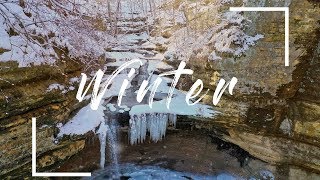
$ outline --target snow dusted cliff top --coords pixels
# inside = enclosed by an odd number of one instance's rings
[[[173,12],[159,7],[163,4],[167,4],[174,3],[170,0],[162,1],[156,1],[151,5],[134,1],[120,1],[119,10],[117,1],[106,2],[93,0],[88,0],[84,1],[80,0],[73,1],[61,0],[44,1],[40,0],[12,0],[8,1],[0,1],[0,61],[18,61],[20,68],[31,64],[38,65],[44,63],[53,64],[62,54],[57,53],[57,49],[65,51],[68,56],[80,58],[84,61],[88,61],[92,59],[98,58],[104,55],[105,49],[120,43],[125,44],[131,39],[115,38],[113,32],[115,27],[119,26],[118,30],[129,31],[133,28],[122,28],[125,22],[118,20],[117,24],[109,23],[116,19],[140,18],[142,17],[147,18],[147,25],[154,24],[154,19],[161,19],[166,22],[165,26],[169,26],[176,23],[185,24],[189,23],[184,10],[185,6],[193,11],[196,9],[201,13],[208,11],[212,12],[213,16],[209,21],[214,21],[219,18],[221,22],[209,27],[203,32],[190,32],[191,28],[187,26],[181,28],[173,34],[174,41],[168,45],[168,50],[164,56],[171,58],[174,55],[187,60],[193,51],[199,49],[206,49],[205,45],[213,44],[213,49],[207,50],[210,55],[209,59],[215,60],[220,59],[219,53],[230,53],[236,55],[240,55],[246,51],[249,47],[254,45],[257,40],[263,37],[262,35],[250,36],[244,33],[243,28],[248,20],[238,13],[229,12],[222,14],[218,11],[224,4],[233,2],[233,0],[219,0],[206,4],[202,1],[191,3],[183,3]],[[138,24],[141,22],[136,22],[136,26],[145,26],[146,24]],[[115,12],[117,17],[109,16]],[[174,16],[174,22],[172,22],[172,16]],[[108,9],[110,4],[111,12]]]
[[[57,48],[61,50],[71,57],[83,58],[84,61],[92,60],[104,54],[105,49],[116,42],[113,36],[107,28],[108,12],[108,3],[94,0],[77,0],[73,1],[63,0],[53,0],[49,1],[37,0],[25,0],[23,1],[15,0],[6,1],[0,0],[0,61],[18,61],[20,68],[31,64],[38,65],[44,63],[52,64],[62,55],[57,52]],[[116,9],[115,4],[111,2],[110,7],[112,10]]]

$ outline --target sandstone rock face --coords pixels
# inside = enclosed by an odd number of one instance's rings
[[[285,164],[307,168],[320,173],[320,161],[319,157],[320,147],[320,113],[320,86],[319,81],[320,63],[320,2],[304,0],[278,1],[248,1],[253,6],[263,5],[268,7],[289,5],[290,11],[290,67],[284,67],[284,13],[278,12],[244,12],[253,21],[252,26],[247,29],[248,33],[255,32],[263,34],[265,38],[261,40],[243,56],[239,58],[226,57],[218,61],[201,63],[197,60],[191,60],[191,69],[197,69],[193,78],[205,80],[206,86],[214,91],[214,86],[221,77],[229,81],[232,77],[237,77],[239,81],[233,96],[224,95],[216,109],[223,113],[212,121],[198,122],[197,127],[211,130],[224,139],[238,145],[256,157],[274,164]],[[205,100],[208,104],[212,103],[212,96],[208,96]]]
[[[247,30],[248,34],[258,32],[266,37],[248,51],[245,56],[238,58],[225,57],[221,60],[213,62],[204,61],[200,63],[198,59],[192,59],[187,63],[195,73],[192,79],[185,79],[181,86],[188,89],[191,82],[199,78],[205,81],[205,87],[215,90],[214,86],[221,77],[229,81],[235,75],[239,80],[233,96],[224,95],[216,109],[222,113],[214,119],[195,121],[196,127],[207,130],[225,140],[236,144],[258,158],[273,164],[289,166],[288,177],[294,178],[298,176],[312,178],[299,169],[300,167],[320,173],[320,100],[319,67],[320,55],[320,3],[315,0],[247,0],[251,6],[290,6],[290,67],[284,67],[284,13],[278,12],[248,12],[244,13],[253,23]],[[75,100],[75,91],[70,91],[64,94],[59,90],[46,92],[50,84],[58,82],[63,85],[69,85],[70,78],[80,75],[81,69],[81,64],[66,61],[60,63],[54,68],[50,66],[40,66],[24,68],[18,68],[16,63],[9,62],[0,64],[0,145],[0,178],[9,175],[13,177],[23,177],[31,175],[31,117],[37,117],[37,167],[39,171],[49,171],[56,169],[61,162],[82,150],[86,146],[83,139],[63,142],[57,145],[52,142],[56,123],[67,121],[75,110],[83,105]],[[174,29],[163,30],[162,35],[166,38],[172,37]],[[203,101],[212,104],[212,96],[208,95]],[[165,51],[166,47],[157,47],[159,51]],[[5,52],[5,49],[0,49],[0,53]]]
[[[77,85],[70,82],[70,78],[79,76],[81,72],[81,64],[74,61],[61,61],[53,66],[45,65],[32,67],[18,68],[17,64],[13,62],[0,63],[0,72],[1,76],[0,85],[1,92],[0,97],[0,145],[0,177],[10,177],[14,178],[31,176],[31,117],[37,117],[37,166],[38,170],[46,170],[50,171],[59,161],[62,161],[76,153],[84,147],[84,140],[64,142],[58,145],[53,143],[56,124],[60,122],[65,123],[70,117],[72,112],[84,104],[77,103],[75,96],[76,90],[73,90],[63,93],[58,88],[48,92],[48,88],[51,84],[58,83],[66,88]]]

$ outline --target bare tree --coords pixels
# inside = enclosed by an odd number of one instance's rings
[[[107,5],[96,0],[31,0],[0,0],[0,34],[2,39],[0,44],[0,48],[5,50],[0,55],[0,61],[17,60],[20,66],[26,66],[30,64],[52,63],[61,56],[60,52],[63,52],[71,57],[76,57],[86,61],[97,58],[103,53],[104,48],[109,42],[114,40],[107,32],[97,28],[95,23],[100,19],[100,26],[105,26],[108,19],[106,15],[108,11]]]

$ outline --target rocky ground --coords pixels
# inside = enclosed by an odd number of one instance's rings
[[[149,165],[158,166],[169,169],[184,172],[206,175],[213,175],[221,173],[229,173],[237,176],[246,177],[260,177],[260,171],[267,170],[271,172],[280,179],[287,176],[276,167],[254,158],[248,154],[243,152],[239,147],[230,145],[226,141],[222,144],[213,140],[206,132],[199,130],[188,130],[169,130],[165,139],[157,143],[149,142],[137,145],[129,145],[128,141],[128,137],[126,133],[122,133],[120,146],[121,151],[120,156],[120,163],[132,163],[138,165]],[[61,165],[57,170],[63,172],[78,171],[80,166],[82,171],[91,171],[99,169],[100,148],[99,141],[96,137],[91,137],[87,146],[77,155],[71,158]],[[248,158],[248,161],[244,164],[240,163],[242,158]],[[225,147],[229,145],[229,148]]]
[[[272,173],[276,179],[299,179],[302,177],[306,179],[316,179],[319,177],[316,173],[308,172],[296,166],[288,165],[273,165],[263,161],[251,155],[246,151],[237,145],[224,141],[214,136],[210,131],[204,130],[200,130],[196,128],[193,121],[180,119],[177,124],[177,129],[172,128],[168,130],[166,138],[161,141],[156,143],[149,141],[136,145],[130,145],[126,126],[122,127],[118,141],[120,149],[120,164],[129,163],[145,166],[152,165],[178,171],[204,175],[213,175],[221,173],[228,173],[237,176],[247,178],[251,177],[262,178],[261,172],[267,171]],[[74,171],[93,172],[99,169],[100,149],[99,139],[92,134],[86,141],[86,146],[80,153],[72,157],[57,167],[57,171],[65,172]],[[107,164],[112,164],[107,150]]]

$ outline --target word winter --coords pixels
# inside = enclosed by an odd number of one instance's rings
[[[78,91],[76,97],[80,102],[84,99],[90,87],[95,79],[91,100],[91,109],[97,110],[101,100],[109,86],[117,75],[134,63],[139,63],[141,67],[143,64],[141,60],[137,59],[134,59],[130,61],[125,63],[113,72],[108,78],[105,82],[101,83],[104,73],[102,70],[98,70],[96,74],[89,84],[84,92],[83,92],[87,79],[86,74],[82,73],[82,77]],[[167,98],[166,103],[167,108],[169,109],[174,90],[178,82],[181,75],[193,75],[193,70],[189,69],[185,69],[186,63],[182,61],[179,66],[177,70],[167,72],[160,74],[156,80],[148,87],[149,81],[147,80],[143,80],[142,84],[141,84],[137,94],[136,100],[140,103],[143,99],[147,92],[150,90],[149,101],[149,105],[151,109],[152,107],[153,99],[157,90],[157,89],[162,81],[162,77],[167,76],[174,75],[174,77],[170,88],[169,89]],[[233,77],[230,82],[226,83],[225,79],[220,79],[215,91],[212,101],[214,105],[217,105],[222,95],[227,87],[229,86],[229,92],[232,96],[233,90],[237,82],[238,81],[236,77]],[[190,102],[191,99],[195,99],[202,92],[203,88],[203,80],[198,79],[192,86],[186,95],[185,100],[188,105],[194,105],[200,101],[209,91],[207,89],[206,93],[193,102]],[[131,68],[128,74],[128,78],[123,80],[122,85],[119,91],[118,96],[118,104],[120,107],[122,97],[124,94],[126,89],[129,84],[129,79],[135,74],[135,69]]]

